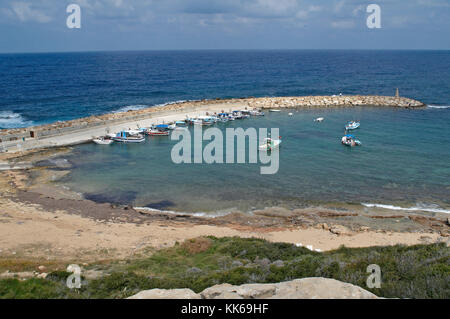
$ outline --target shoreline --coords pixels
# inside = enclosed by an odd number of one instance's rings
[[[292,97],[273,97],[205,100],[197,101],[187,101],[171,103],[162,106],[158,106],[118,113],[109,113],[101,115],[43,125],[24,128],[0,130],[0,160],[2,153],[22,153],[26,151],[54,147],[74,145],[89,142],[94,137],[125,129],[140,127],[147,127],[153,124],[158,124],[177,120],[192,116],[204,115],[206,111],[210,113],[240,109],[305,108],[322,107],[382,106],[408,108],[416,108],[426,106],[422,102],[403,97],[381,96],[367,96],[353,95],[351,96],[314,96]]]
[[[129,258],[152,251],[170,247],[175,244],[192,238],[213,235],[217,237],[225,237],[260,238],[273,242],[282,242],[304,246],[312,250],[327,251],[334,250],[343,245],[350,248],[379,246],[428,244],[443,242],[449,244],[450,235],[448,222],[443,215],[401,213],[371,212],[359,211],[353,208],[337,209],[322,207],[313,207],[291,210],[281,207],[269,207],[247,214],[237,211],[227,215],[213,218],[180,214],[170,214],[159,211],[144,211],[125,205],[100,204],[86,199],[73,197],[58,185],[53,183],[54,178],[63,175],[66,171],[52,171],[45,167],[31,169],[0,172],[1,181],[0,218],[1,247],[0,258],[13,259],[44,258],[48,260],[70,260],[77,259],[88,262],[99,260],[115,260],[123,258]]]

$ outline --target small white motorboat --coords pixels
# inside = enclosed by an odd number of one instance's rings
[[[360,141],[356,139],[354,135],[348,135],[350,134],[343,136],[341,140],[342,144],[344,145],[353,147],[354,146],[360,146],[361,144],[361,142]]]
[[[259,110],[252,110],[251,112],[250,110],[250,115],[255,116],[263,116],[265,115],[264,112],[263,112]]]
[[[114,141],[111,139],[110,139],[103,137],[97,137],[99,138],[95,138],[92,140],[95,144],[102,145],[109,145],[113,143]]]
[[[288,113],[288,116],[293,116],[293,113]]]
[[[320,118],[317,118],[313,121],[316,122],[321,122],[325,119],[322,117],[318,117]]]
[[[259,150],[262,151],[270,151],[274,149],[278,148],[281,143],[281,139],[277,140],[270,138],[265,138],[264,141],[264,143],[259,146]]]
[[[360,122],[356,121],[350,121],[350,123],[349,121],[345,127],[346,130],[354,130],[360,127]]]
[[[276,109],[270,109],[269,112],[279,112],[282,110]]]

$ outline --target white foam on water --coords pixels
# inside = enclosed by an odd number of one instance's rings
[[[182,103],[190,101],[191,100],[176,100],[178,101],[173,101],[160,104],[154,106],[160,107],[161,106],[173,105],[174,104]]]
[[[188,100],[176,100],[178,101],[173,101],[165,103],[154,105],[143,105],[139,104],[135,105],[130,105],[122,107],[117,110],[112,112],[113,113],[122,113],[130,111],[134,111],[152,107],[160,107],[175,104],[181,103],[188,102]]]
[[[435,208],[439,206],[436,205],[420,206],[411,207],[407,208],[391,205],[378,204],[366,203],[361,203],[363,206],[371,208],[380,208],[392,210],[413,211],[421,211],[437,213],[443,213],[450,214],[450,210],[440,209],[442,208]]]
[[[170,214],[181,215],[187,215],[196,217],[200,217],[215,218],[225,216],[231,213],[231,211],[219,211],[207,213],[205,212],[198,212],[194,213],[184,212],[171,211],[167,210],[160,210],[152,208],[146,207],[134,207],[135,210],[141,210],[153,212]]]
[[[427,105],[427,107],[432,108],[441,109],[445,109],[450,108],[450,106],[445,106],[431,105]]]
[[[150,107],[151,106],[145,105],[128,105],[130,106],[125,106],[115,111],[112,112],[115,113],[122,113],[130,111],[134,111],[139,110]]]
[[[0,111],[0,128],[4,128],[6,129],[24,127],[33,125],[33,122],[31,121],[26,120],[21,114],[10,111]]]

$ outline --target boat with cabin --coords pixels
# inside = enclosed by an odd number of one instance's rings
[[[140,143],[145,141],[145,137],[140,134],[135,135],[131,134],[127,131],[122,131],[118,133],[117,134],[113,139],[113,140],[117,142],[128,143]]]

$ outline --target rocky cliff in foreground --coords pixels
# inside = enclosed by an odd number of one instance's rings
[[[204,290],[198,294],[189,289],[154,289],[142,291],[137,294],[130,297],[127,299],[375,299],[379,297],[370,292],[357,286],[332,279],[317,277],[319,278],[309,278],[297,279],[292,281],[270,284],[246,284],[238,286],[234,286],[229,284],[222,284],[213,286]]]

